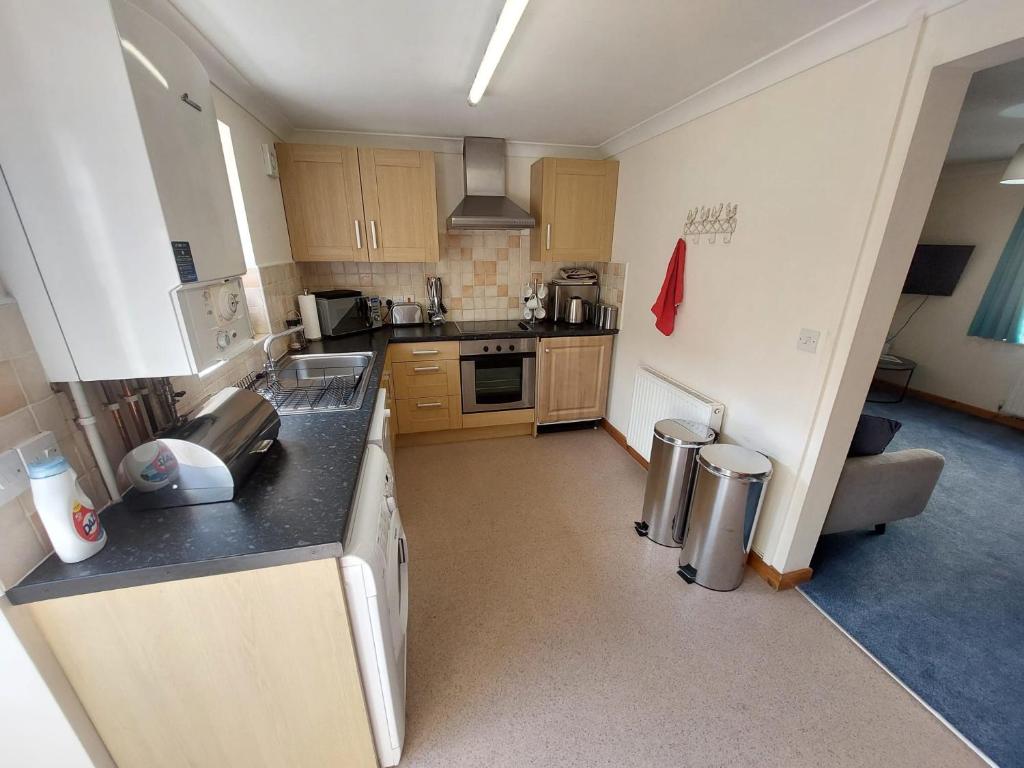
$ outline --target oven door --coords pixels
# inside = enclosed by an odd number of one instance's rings
[[[462,412],[467,413],[533,408],[534,402],[536,356],[532,352],[511,354],[470,356],[461,358]]]

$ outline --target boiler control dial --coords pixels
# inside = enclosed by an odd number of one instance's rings
[[[241,298],[237,291],[233,290],[233,286],[228,285],[222,287],[217,291],[216,302],[217,312],[221,319],[227,321],[233,319],[237,314]]]
[[[228,331],[222,330],[217,333],[216,339],[217,347],[222,350],[227,348],[231,343],[231,335]]]

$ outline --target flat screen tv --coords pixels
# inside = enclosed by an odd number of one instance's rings
[[[948,245],[918,244],[902,292],[906,294],[952,296],[970,256],[974,249],[974,245]]]

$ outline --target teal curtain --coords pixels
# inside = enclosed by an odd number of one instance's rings
[[[1024,210],[1022,210],[1014,227],[968,331],[968,335],[1020,344],[1024,344]]]

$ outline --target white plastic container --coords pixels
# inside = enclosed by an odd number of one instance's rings
[[[107,538],[93,503],[79,485],[77,475],[65,458],[60,455],[29,464],[28,470],[34,502],[41,520],[59,558],[66,563],[75,563],[87,559],[101,550],[106,543]]]

